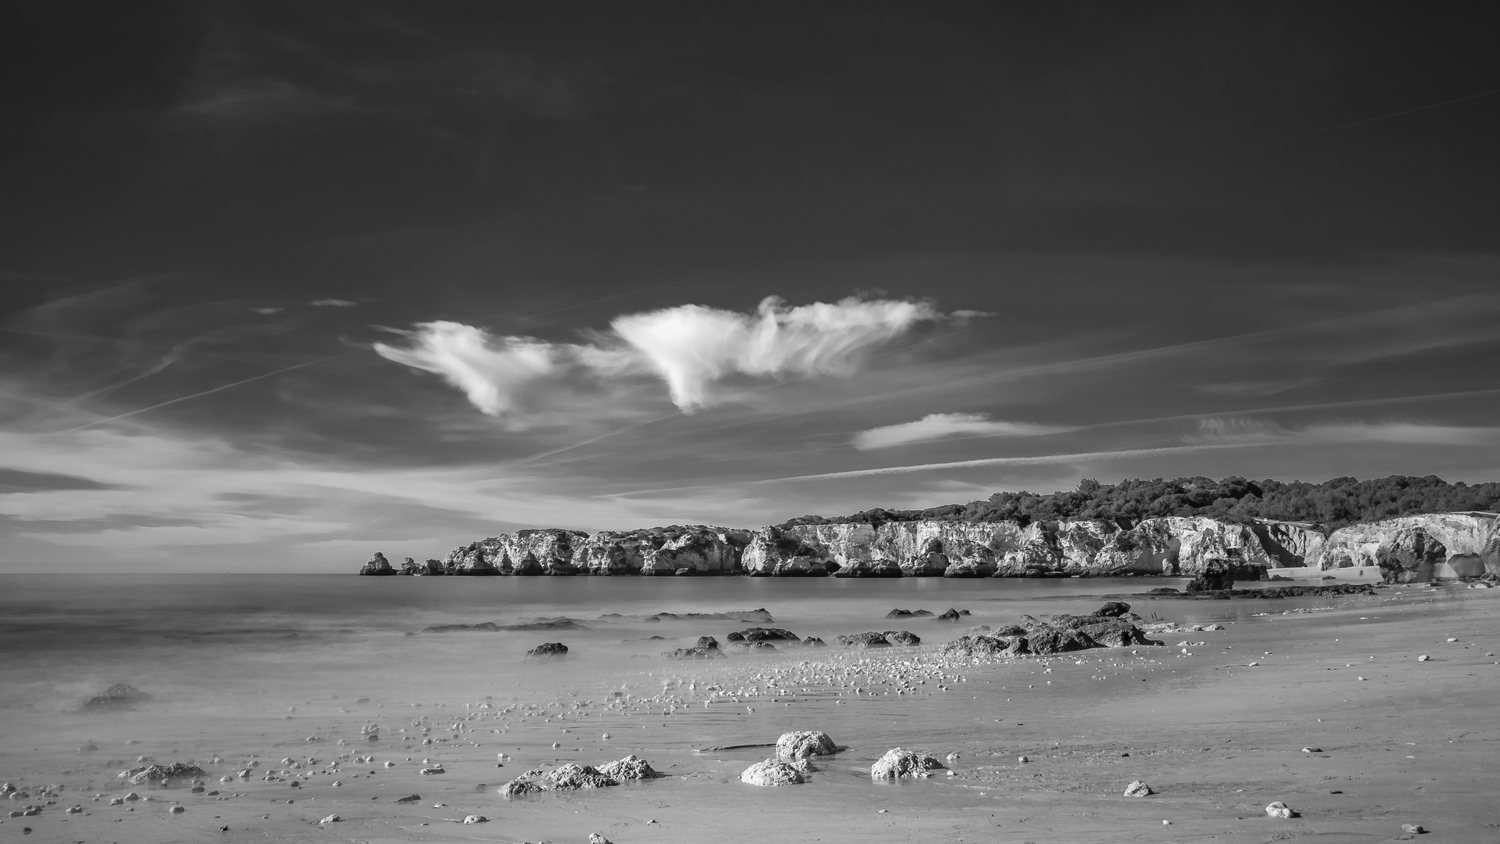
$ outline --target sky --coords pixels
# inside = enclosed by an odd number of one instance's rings
[[[967,502],[999,491],[1072,489],[1080,480],[1196,476],[1320,480],[1408,473],[1469,482],[1500,480],[1500,66],[1478,4],[1278,3],[824,3],[8,2],[0,17],[0,571],[350,572],[375,551],[425,560],[482,537],[529,526],[599,530],[697,523],[753,527],[804,515]]]

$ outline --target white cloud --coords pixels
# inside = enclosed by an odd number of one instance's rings
[[[446,381],[463,391],[473,405],[486,414],[500,416],[520,410],[524,394],[530,385],[557,372],[561,365],[552,345],[539,340],[521,337],[493,337],[481,329],[455,322],[440,321],[419,324],[416,331],[406,333],[412,340],[411,347],[403,349],[380,343],[373,344],[375,351],[385,358],[415,368],[442,375]]]
[[[272,315],[281,312],[283,309],[279,307],[257,307],[252,309],[255,313],[263,315]]]
[[[847,298],[836,303],[818,303],[790,308],[778,297],[767,297],[752,315],[693,305],[617,317],[612,323],[613,331],[640,354],[667,384],[674,404],[686,411],[710,404],[709,387],[730,372],[758,376],[783,374],[810,375],[847,375],[853,372],[862,354],[870,348],[902,334],[918,322],[941,318],[930,303]]]
[[[991,420],[984,414],[962,413],[930,414],[916,421],[875,428],[855,433],[853,443],[858,450],[872,450],[930,441],[953,436],[1015,437],[1044,435],[1069,430],[1065,428],[1028,423]]]
[[[331,307],[346,308],[357,307],[358,303],[353,301],[334,298],[326,298],[309,302],[309,305],[317,307]]]
[[[789,308],[779,298],[769,297],[751,314],[691,304],[614,318],[610,330],[590,344],[560,344],[529,337],[493,335],[478,327],[447,321],[422,323],[403,335],[412,341],[406,349],[378,342],[373,349],[387,359],[439,375],[466,394],[473,405],[486,414],[509,418],[513,425],[525,426],[524,417],[546,389],[582,377],[598,385],[621,376],[654,373],[666,384],[671,401],[685,413],[713,404],[712,387],[730,375],[781,376],[852,375],[868,350],[909,330],[915,323],[945,318],[928,303],[850,298]]]

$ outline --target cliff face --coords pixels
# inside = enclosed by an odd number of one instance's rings
[[[566,530],[527,530],[482,540],[453,550],[442,563],[406,564],[409,573],[464,575],[711,575],[876,577],[1113,576],[1132,574],[1198,575],[1227,568],[1239,579],[1253,579],[1274,569],[1371,567],[1393,582],[1500,573],[1500,516],[1482,513],[1455,513],[1405,517],[1342,528],[1327,536],[1314,525],[1280,522],[1229,523],[1206,517],[1150,518],[1129,526],[1106,520],[974,524],[934,521],[808,525],[750,531],[698,526],[589,534]],[[361,574],[395,574],[378,553]]]
[[[1147,519],[1128,529],[1105,520],[1081,520],[1021,525],[1012,523],[892,522],[875,527],[869,524],[806,525],[756,533],[742,563],[750,574],[806,574],[820,562],[836,576],[946,576],[951,577],[1161,574],[1191,576],[1201,573],[1210,561],[1225,562],[1245,577],[1256,577],[1266,569],[1302,565],[1323,543],[1323,535],[1309,527],[1281,523],[1233,524],[1202,517]]]
[[[1330,534],[1318,561],[1318,567],[1324,570],[1365,566],[1378,566],[1387,581],[1396,582],[1478,576],[1487,573],[1500,573],[1500,519],[1493,514],[1465,513],[1410,516],[1342,528]]]

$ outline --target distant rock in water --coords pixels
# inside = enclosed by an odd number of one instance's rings
[[[462,624],[436,625],[423,628],[422,633],[437,633],[471,631],[496,632],[502,629],[494,622],[484,622],[473,624]]]
[[[433,633],[475,631],[482,632],[551,630],[576,630],[587,629],[584,625],[574,620],[573,619],[539,619],[535,621],[506,625],[501,625],[494,622],[486,622],[471,624],[434,625],[424,628],[422,632]]]
[[[529,660],[544,660],[565,658],[569,652],[568,647],[558,641],[553,643],[545,643],[529,650],[524,657]]]
[[[127,684],[115,684],[105,690],[98,695],[89,698],[81,704],[79,711],[89,713],[133,710],[136,705],[154,700],[153,696]]]
[[[563,630],[576,630],[587,629],[584,625],[572,619],[559,618],[557,619],[539,619],[535,621],[501,626],[501,630],[512,631]]]
[[[959,610],[951,608],[935,618],[936,620],[945,621],[958,621],[963,618],[971,615],[970,610]]]
[[[720,613],[685,613],[681,614],[666,612],[657,613],[653,617],[663,620],[731,620],[745,622],[774,623],[774,619],[769,611],[765,607],[752,610],[744,611],[731,611]]]
[[[371,558],[361,569],[358,574],[368,576],[395,576],[399,573],[389,562],[381,552],[375,552]]]
[[[924,609],[910,610],[896,608],[887,613],[886,618],[930,617],[934,615],[932,612]]]
[[[417,563],[412,557],[406,557],[400,574],[410,576],[441,576],[446,574],[443,564],[435,559],[429,559],[423,563]]]

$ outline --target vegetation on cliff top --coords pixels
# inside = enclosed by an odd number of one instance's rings
[[[872,509],[841,517],[802,516],[783,523],[781,527],[810,524],[873,523],[926,520],[980,523],[1006,521],[1023,523],[1069,519],[1137,520],[1165,516],[1204,516],[1230,521],[1271,520],[1318,523],[1332,527],[1415,514],[1463,511],[1494,511],[1500,507],[1500,483],[1448,483],[1437,477],[1394,476],[1363,481],[1347,476],[1320,483],[1253,481],[1237,476],[1218,480],[1203,477],[1123,481],[1113,485],[1084,479],[1075,491],[1040,494],[1023,491],[995,493],[989,499],[917,510]]]

